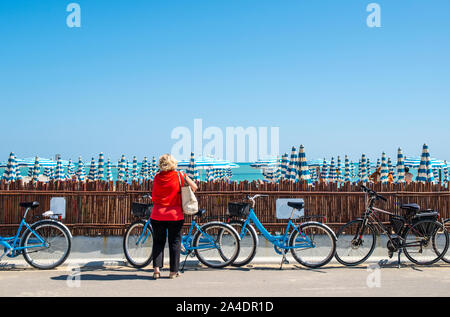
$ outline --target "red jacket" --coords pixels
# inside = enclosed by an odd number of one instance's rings
[[[154,177],[152,192],[153,208],[151,216],[151,219],[161,221],[177,221],[185,219],[182,209],[181,198],[181,189],[177,173],[176,171],[167,171],[165,172],[160,172]],[[180,171],[181,187],[184,183],[184,173]]]

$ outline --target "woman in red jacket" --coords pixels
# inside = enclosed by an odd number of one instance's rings
[[[184,223],[184,218],[181,201],[181,187],[186,181],[195,193],[197,186],[187,175],[182,172],[177,172],[177,161],[171,154],[163,154],[159,160],[159,173],[155,175],[152,191],[153,208],[151,216],[151,223],[153,230],[154,239],[153,244],[153,263],[154,271],[153,278],[156,279],[160,277],[160,270],[163,266],[164,250],[167,235],[168,237],[170,261],[170,273],[169,277],[172,278],[179,276],[178,272],[180,260],[181,238],[181,230]]]

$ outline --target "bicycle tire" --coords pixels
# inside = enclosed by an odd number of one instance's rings
[[[227,224],[219,222],[212,222],[204,224],[200,228],[200,230],[195,233],[193,240],[192,245],[194,249],[194,253],[198,260],[203,264],[209,267],[214,268],[222,268],[227,266],[234,262],[239,254],[240,247],[240,243],[238,234],[234,228]],[[232,246],[230,254],[225,256],[222,247],[216,248],[219,256],[223,262],[217,262],[218,257],[214,255],[212,261],[207,260],[204,254],[207,249],[201,249],[201,237],[205,234],[212,237],[214,229],[217,230],[217,234],[218,238],[215,240],[221,245],[223,241],[218,239],[223,239],[225,230],[226,230],[232,239],[233,240],[228,242]],[[210,248],[208,249],[212,250],[215,248]]]
[[[137,220],[130,225],[126,231],[123,237],[123,248],[125,256],[127,260],[133,267],[138,268],[142,268],[148,266],[152,260],[152,253],[153,233],[150,225],[145,229],[149,231],[150,239],[148,248],[150,248],[150,254],[148,255],[144,254],[144,260],[140,261],[137,260],[137,256],[133,256],[130,251],[128,245],[130,241],[130,236],[134,229],[135,229],[139,226],[142,226],[142,230],[147,222],[143,220]]]
[[[436,247],[436,235],[438,231],[438,228],[444,228],[443,224],[437,221],[431,220],[421,220],[411,226],[406,230],[402,236],[408,244],[408,233],[412,232],[411,236],[417,241],[417,237],[422,238],[429,239],[432,234],[431,243],[428,241],[425,245],[420,247],[420,252],[412,252],[413,246],[404,246],[403,251],[406,257],[412,262],[418,265],[430,265],[435,263],[439,261],[444,256],[448,249],[449,245],[449,236],[447,231],[443,229],[443,237],[445,237],[445,245],[440,253]],[[432,258],[424,261],[420,261],[412,255],[416,253],[419,254],[423,254],[423,251],[426,247],[428,251],[433,250],[429,253]],[[434,226],[433,233],[430,233],[431,228],[432,224]]]
[[[303,223],[300,227],[300,231],[295,230],[291,233],[289,241],[289,246],[294,247],[294,245],[300,232],[304,233],[308,229],[316,228],[316,232],[318,228],[324,231],[331,242],[331,248],[325,258],[317,263],[309,262],[304,259],[310,259],[317,258],[319,252],[318,248],[291,248],[291,253],[295,260],[302,265],[311,268],[317,268],[325,265],[330,262],[335,255],[336,247],[336,241],[333,232],[326,226],[318,222],[310,222],[308,223]],[[314,255],[304,256],[302,254],[301,258],[297,252],[298,251],[304,251],[309,250],[315,249]],[[315,238],[313,235],[312,239],[312,243],[314,244]],[[319,239],[315,241],[321,241]]]
[[[342,250],[348,246],[354,250],[358,250],[361,245],[357,246],[358,245],[353,244],[353,240],[349,243],[352,245],[348,245],[347,241],[343,240],[346,235],[343,235],[349,231],[352,225],[358,224],[359,229],[363,221],[362,219],[357,219],[347,223],[340,228],[336,235],[337,238],[336,243],[336,248],[335,257],[338,262],[346,266],[355,266],[360,264],[366,261],[370,257],[373,252],[375,248],[376,242],[376,231],[372,225],[368,223],[365,229],[369,231],[366,236],[371,236],[372,240],[369,250],[367,254],[360,252],[365,255],[360,259],[355,261],[349,261],[349,259],[344,259],[344,254]]]
[[[37,250],[39,248],[27,248],[29,240],[34,233],[29,229],[25,231],[21,239],[21,246],[26,248],[22,250],[22,254],[26,262],[30,265],[38,269],[45,270],[49,270],[55,268],[60,265],[64,263],[70,254],[72,242],[70,232],[66,228],[58,222],[53,220],[42,220],[44,221],[39,221],[31,225],[31,229],[44,239],[43,234],[39,234],[39,230],[46,227],[48,228],[52,227],[60,231],[63,235],[66,245],[62,252],[62,256],[53,263],[45,265],[46,264],[40,264],[37,259],[33,259],[34,255],[42,254],[40,251],[48,250],[50,247]],[[54,254],[57,252],[53,251],[52,253]],[[48,241],[47,242],[51,245],[52,244]]]
[[[447,263],[450,263],[450,252],[448,249],[447,252],[443,255],[442,260]],[[444,228],[448,231],[450,231],[450,218],[444,221]],[[450,250],[450,246],[449,244],[449,248]]]
[[[228,224],[235,228],[240,236],[240,251],[238,256],[234,262],[230,265],[236,267],[241,267],[251,262],[254,258],[256,254],[257,250],[258,243],[258,239],[256,231],[251,224],[247,224],[246,228],[247,230],[246,234],[243,238],[241,235],[241,231],[245,222],[241,220],[231,220]],[[250,244],[249,248],[250,252],[248,256],[241,259],[239,256],[242,252],[244,248],[248,247],[246,243]],[[250,235],[249,239],[245,239],[245,236]]]

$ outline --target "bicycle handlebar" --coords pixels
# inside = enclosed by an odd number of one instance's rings
[[[363,185],[361,185],[361,187],[363,190],[365,192],[377,199],[380,199],[386,202],[387,200],[387,199],[373,190],[370,189]]]
[[[247,194],[246,197],[246,199],[250,200],[252,203],[252,207],[254,207],[255,203],[255,199],[259,197],[267,197],[270,195],[257,194],[251,197],[251,196]]]

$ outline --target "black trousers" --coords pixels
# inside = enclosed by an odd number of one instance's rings
[[[181,238],[181,230],[185,220],[175,221],[159,221],[151,219],[151,223],[153,231],[153,249],[152,253],[153,257],[153,267],[156,268],[156,267],[161,268],[163,267],[164,254],[164,249],[166,242],[166,237],[168,237],[169,246],[170,266],[170,272],[178,272],[179,268],[180,260]]]

